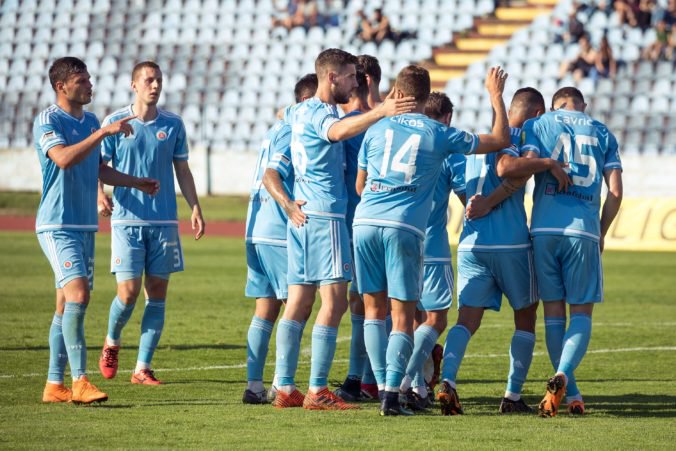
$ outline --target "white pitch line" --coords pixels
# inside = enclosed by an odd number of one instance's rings
[[[676,351],[676,346],[659,346],[657,347],[642,347],[626,348],[604,349],[588,350],[587,354],[623,353],[628,352],[645,352]],[[200,367],[170,368],[162,368],[156,369],[156,371],[179,372],[222,370],[239,369],[246,368],[246,364],[235,364],[231,365],[220,365]],[[47,373],[28,373],[26,374],[4,374],[0,375],[0,379],[24,378],[45,376]],[[468,354],[463,358],[506,358],[510,356],[506,353],[502,354]],[[335,359],[333,363],[347,363],[349,359]],[[305,365],[309,365],[311,361],[300,361],[298,366]],[[546,356],[545,352],[535,352],[533,356]],[[268,362],[265,366],[273,366],[275,362]],[[120,371],[129,373],[132,371]]]

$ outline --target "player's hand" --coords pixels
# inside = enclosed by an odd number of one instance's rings
[[[396,98],[395,91],[393,88],[385,99],[377,108],[380,108],[384,116],[393,116],[408,113],[414,110],[417,104],[415,98],[411,96],[407,97]]]
[[[144,178],[137,178],[134,187],[135,188],[143,192],[152,196],[156,195],[160,188],[160,181],[150,178]]]
[[[489,68],[485,82],[485,86],[489,94],[502,96],[504,89],[505,83],[508,77],[508,75],[501,67],[498,66]]]
[[[107,217],[111,215],[113,210],[113,203],[111,197],[104,193],[99,193],[97,203],[97,209],[99,214],[104,217]]]
[[[102,130],[106,136],[114,135],[120,133],[124,134],[125,137],[129,136],[133,134],[133,126],[127,123],[138,116],[134,115],[133,116],[129,116],[117,121],[110,124],[102,129]]]
[[[469,199],[465,212],[466,219],[471,220],[480,218],[487,215],[492,209],[488,202],[486,197],[485,197],[480,194],[476,194]]]
[[[558,182],[558,192],[567,191],[568,187],[572,186],[573,184],[572,180],[568,174],[564,169],[570,166],[566,163],[560,162],[556,160],[549,160],[553,162],[550,168],[550,173],[555,177]]]
[[[201,208],[199,205],[194,205],[191,217],[191,223],[193,231],[197,230],[195,233],[195,240],[199,240],[203,236],[205,232],[205,222],[203,218]]]
[[[307,203],[303,200],[290,200],[285,204],[284,209],[290,221],[297,227],[301,227],[305,225],[308,220],[306,215],[302,212],[301,207]]]

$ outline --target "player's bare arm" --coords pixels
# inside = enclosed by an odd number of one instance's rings
[[[199,240],[205,233],[205,223],[196,190],[193,176],[190,169],[187,161],[174,160],[174,166],[179,187],[191,210],[191,222],[192,230],[195,231],[195,240]]]
[[[476,154],[483,154],[497,151],[510,145],[510,135],[508,119],[505,105],[502,97],[506,80],[508,76],[500,67],[491,67],[488,72],[485,83],[485,86],[489,94],[494,116],[495,118],[491,134],[483,134],[479,135],[479,143],[476,150]]]
[[[367,172],[366,170],[358,169],[355,188],[358,195],[361,196],[363,191],[365,187],[367,176]]]
[[[271,168],[267,168],[263,177],[263,183],[266,189],[275,200],[285,211],[289,219],[296,227],[300,227],[307,223],[307,216],[302,212],[301,207],[307,203],[303,200],[291,200],[284,187],[279,172]]]
[[[396,96],[393,89],[385,100],[375,108],[366,113],[342,119],[331,126],[328,133],[328,138],[333,142],[343,141],[357,135],[382,118],[392,116],[403,114],[413,111],[416,107],[417,103],[414,97],[408,97]]]
[[[604,246],[604,240],[607,233],[620,208],[623,196],[623,192],[622,171],[619,169],[612,169],[603,173],[608,190],[605,201],[603,205],[601,217],[601,233],[600,248],[602,253]]]
[[[106,217],[111,215],[113,210],[113,203],[111,198],[104,192],[103,184],[99,179],[98,184],[97,203],[97,207],[98,213],[102,216]]]
[[[137,189],[153,196],[159,191],[160,187],[159,181],[151,178],[141,177],[137,177],[122,173],[103,163],[99,167],[99,180],[103,183],[108,185],[129,187]]]
[[[557,191],[567,191],[568,188],[573,185],[572,179],[564,169],[569,167],[568,163],[559,162],[550,158],[539,158],[536,153],[528,151],[525,155],[525,160],[531,160],[539,162],[532,165],[537,168],[540,165],[551,166],[546,169],[544,169],[533,172],[534,173],[544,172],[545,170],[549,170],[551,174],[555,177],[558,183]],[[528,167],[529,162],[525,162],[524,165]]]
[[[79,143],[70,146],[58,145],[51,148],[47,153],[48,157],[61,169],[67,169],[83,161],[89,154],[93,150],[98,146],[105,137],[114,135],[118,133],[123,133],[125,137],[133,134],[133,127],[127,123],[137,116],[130,116],[113,123],[96,131]]]

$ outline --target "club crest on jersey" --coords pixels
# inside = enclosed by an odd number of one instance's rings
[[[167,134],[165,131],[161,130],[156,133],[156,137],[159,141],[163,141],[167,139]]]
[[[68,269],[72,268],[73,265],[71,261],[65,261],[63,264],[64,268]]]
[[[349,272],[350,270],[350,264],[348,263],[344,263],[343,268],[345,272]]]

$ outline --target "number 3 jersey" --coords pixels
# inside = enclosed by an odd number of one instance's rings
[[[570,164],[567,170],[573,182],[567,191],[558,192],[558,183],[548,170],[535,176],[534,201],[531,223],[531,235],[565,235],[587,238],[598,241],[600,236],[600,200],[604,172],[622,168],[616,138],[604,125],[582,112],[565,110],[558,110],[527,121],[522,128],[521,152],[533,152],[543,158],[550,158]]]
[[[361,201],[356,210],[354,225],[372,225],[399,228],[413,232],[424,239],[436,184],[444,161],[450,153],[460,153],[469,154],[475,152],[479,141],[478,136],[448,127],[422,114],[411,113],[382,119],[367,130],[359,155],[359,168],[367,171],[367,178]]]

